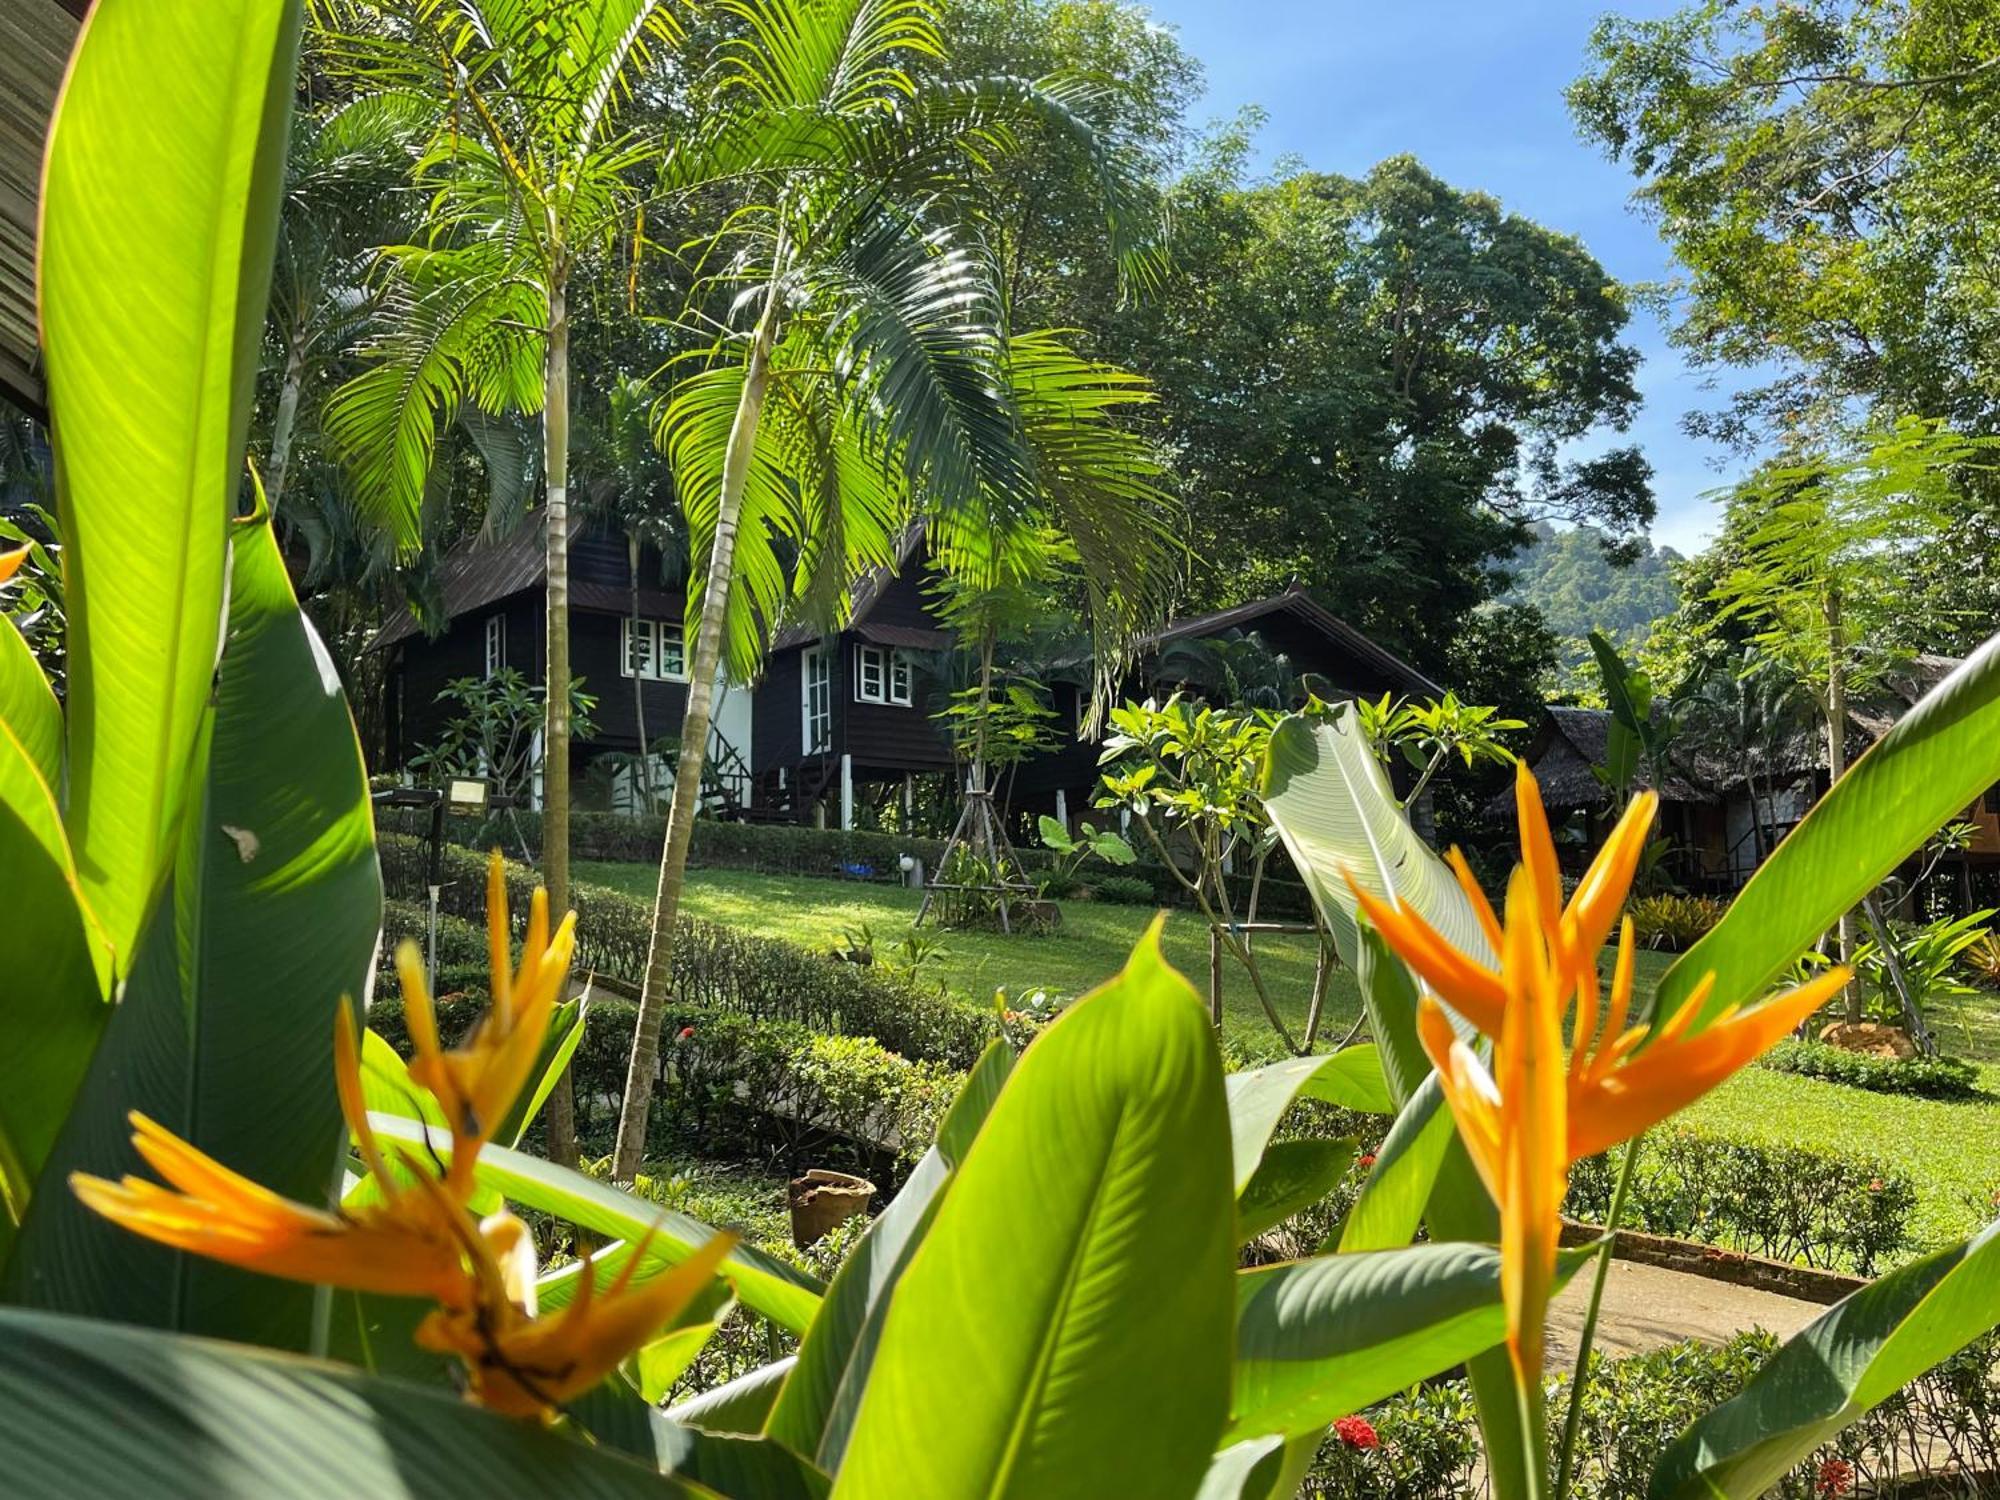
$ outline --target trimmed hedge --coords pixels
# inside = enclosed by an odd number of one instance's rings
[[[663,1032],[660,1089],[656,1092],[649,1134],[712,1145],[727,1137],[742,1155],[766,1149],[789,1161],[822,1161],[830,1147],[866,1166],[879,1153],[910,1163],[926,1149],[963,1078],[950,1068],[907,1060],[866,1037],[821,1035],[802,1025],[678,1005],[669,1008]],[[583,1036],[572,1062],[579,1138],[608,1143],[615,1132],[637,1006],[613,995],[594,996]],[[487,1009],[487,994],[469,989],[441,995],[437,1005],[440,1034],[449,1042],[457,1038]],[[383,994],[371,1009],[368,1025],[406,1057],[410,1049],[402,999]]]
[[[762,1019],[792,1021],[826,1034],[866,1036],[911,1059],[969,1069],[999,1027],[997,1016],[870,968],[838,962],[786,942],[741,934],[712,923],[682,918],[673,956],[673,995],[679,1004]],[[572,903],[578,913],[576,970],[636,990],[643,979],[650,941],[650,909],[644,901],[581,882],[572,887]],[[477,965],[483,987],[485,858],[448,845],[440,901],[440,976],[460,959]],[[422,892],[423,845],[407,835],[380,835],[378,841],[387,889],[397,897]],[[536,877],[526,867],[508,862],[509,892],[518,933]],[[391,901],[393,937],[423,937],[423,912],[413,901]]]
[[[1979,1085],[1979,1070],[1973,1063],[1957,1057],[1917,1057],[1905,1060],[1861,1054],[1820,1042],[1788,1041],[1774,1048],[1759,1061],[1765,1068],[1884,1094],[1897,1094],[1951,1101],[1975,1100],[1984,1097]]]
[[[1918,1199],[1913,1181],[1884,1162],[1818,1148],[1751,1144],[1684,1127],[1667,1127],[1646,1136],[1626,1207],[1624,1227],[1698,1241],[1776,1259],[1871,1276],[1911,1244],[1910,1222]],[[1600,1224],[1608,1211],[1619,1162],[1613,1156],[1581,1160],[1572,1171],[1565,1212],[1581,1220]]]

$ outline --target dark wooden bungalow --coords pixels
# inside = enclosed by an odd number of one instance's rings
[[[640,753],[640,711],[643,702],[645,739],[653,743],[678,731],[687,700],[683,591],[662,585],[659,555],[642,547],[636,571],[624,535],[587,527],[580,519],[572,522],[569,544],[571,668],[595,700],[592,737],[573,745],[572,777],[585,803],[598,792],[614,807],[627,807],[637,799],[631,776],[597,784],[586,777],[592,762],[609,752]],[[399,765],[438,737],[453,710],[438,695],[452,679],[489,676],[504,668],[517,668],[532,685],[544,681],[546,640],[544,532],[538,516],[531,515],[499,541],[469,540],[453,548],[439,568],[446,624],[440,635],[428,636],[407,608],[388,619],[373,648],[389,653],[385,674],[387,747],[390,763]],[[735,801],[748,799],[747,751],[752,725],[750,693],[741,687],[722,689],[710,757],[719,763],[721,785]]]
[[[805,821],[818,818],[852,827],[858,799],[906,794],[913,778],[950,770],[953,750],[923,690],[937,662],[957,644],[924,588],[929,553],[914,528],[899,545],[896,566],[872,570],[854,587],[849,623],[834,633],[799,624],[780,630],[772,640],[758,688],[750,760],[755,783],[754,806],[760,816]]]
[[[1755,766],[1754,784],[1742,760],[1680,750],[1661,793],[1660,828],[1669,841],[1667,871],[1688,890],[1726,893],[1738,889],[1754,874],[1764,856],[1801,821],[1830,785],[1823,733],[1816,724],[1805,726]],[[1613,795],[1592,769],[1605,764],[1610,718],[1609,711],[1551,705],[1522,757],[1534,772],[1553,818],[1566,822],[1564,856],[1579,868],[1607,832],[1613,813]],[[1954,659],[1925,653],[1898,670],[1850,708],[1847,752],[1852,762],[1959,663]],[[1993,787],[1961,815],[1974,828],[1970,847],[1945,857],[1932,877],[1957,886],[1954,903],[1965,910],[2000,895],[2000,787]],[[1510,794],[1495,798],[1486,811],[1494,821],[1513,821]]]
[[[1302,585],[1294,584],[1281,593],[1214,612],[1176,620],[1142,641],[1121,689],[1121,698],[1137,699],[1185,688],[1167,660],[1176,644],[1252,635],[1286,658],[1292,673],[1314,679],[1316,691],[1335,697],[1379,697],[1382,693],[1437,698],[1445,691],[1417,669],[1326,609]],[[1089,696],[1088,686],[1060,683],[1053,686],[1064,748],[1020,765],[1002,789],[1013,821],[1028,825],[1045,813],[1067,822],[1087,812],[1098,785],[1100,744],[1081,734]]]

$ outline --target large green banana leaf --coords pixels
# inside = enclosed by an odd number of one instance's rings
[[[67,818],[83,891],[125,974],[181,843],[180,824],[201,783],[187,775],[210,692],[224,621],[226,531],[239,489],[279,214],[301,19],[297,0],[99,0],[85,25],[53,122],[41,196],[39,306],[57,454],[68,629],[69,776]]]
[[[1119,977],[1077,1003],[1027,1049],[995,1104],[894,1296],[834,1493],[838,1496],[1034,1497],[1038,1500],[1130,1495],[1162,1500],[1193,1497],[1227,1416],[1233,1321],[1232,1192],[1227,1117],[1220,1064],[1201,1000],[1160,954],[1156,924]]]
[[[38,661],[11,619],[0,627],[0,721],[19,744],[47,788],[61,786],[64,732],[60,706]]]
[[[595,1234],[636,1242],[652,1232],[641,1276],[679,1262],[717,1231],[698,1221],[552,1163],[521,1152],[490,1145],[481,1151],[476,1170],[477,1183],[514,1203],[554,1215]],[[739,1244],[723,1262],[723,1273],[745,1305],[793,1331],[804,1332],[819,1309],[822,1286],[811,1276],[750,1246]],[[406,1117],[370,1112],[371,1125],[384,1143],[400,1142],[448,1161],[450,1138]]]
[[[1496,1346],[1506,1336],[1498,1252],[1488,1245],[1431,1243],[1390,1251],[1324,1256],[1248,1271],[1238,1277],[1238,1358],[1230,1436],[1236,1440],[1275,1432],[1290,1437],[1322,1429],[1329,1423]],[[1561,1274],[1565,1279],[1579,1259],[1579,1252],[1566,1252]]]
[[[1264,1155],[1271,1135],[1289,1107],[1298,1099],[1311,1099],[1366,1113],[1389,1114],[1396,1109],[1376,1046],[1363,1044],[1334,1053],[1288,1059],[1256,1069],[1231,1073],[1224,1079],[1230,1119],[1233,1176],[1239,1192],[1249,1183]]]
[[[108,1009],[101,996],[90,935],[73,885],[40,838],[6,806],[0,804],[0,869],[6,872],[6,921],[16,933],[0,978],[0,1134],[0,1257],[4,1257],[98,1040]]]
[[[1993,637],[1929,693],[1866,752],[1779,846],[1732,902],[1722,920],[1675,963],[1657,987],[1656,1014],[1664,1018],[1679,1010],[1703,976],[1713,971],[1716,983],[1705,1007],[1709,1013],[1758,998],[1792,961],[1941,827],[2000,779],[2000,636]]]
[[[1927,1370],[2000,1324],[2000,1222],[1969,1241],[1897,1270],[1844,1299],[1784,1345],[1737,1396],[1696,1421],[1663,1455],[1649,1483],[1649,1500],[1754,1500],[1828,1439]]]
[[[332,662],[298,608],[267,515],[235,525],[228,643],[215,680],[211,727],[197,744],[196,783],[172,881],[172,900],[161,903],[49,1162],[8,1266],[7,1289],[14,1301],[301,1350],[313,1340],[315,1290],[154,1247],[86,1211],[63,1184],[73,1170],[111,1176],[144,1170],[129,1143],[128,1111],[140,1109],[230,1167],[278,1193],[309,1203],[328,1203],[345,1153],[330,1046],[337,1006],[365,993],[380,920],[380,883],[360,749]]]
[[[698,1500],[715,1492],[540,1427],[483,1412],[448,1392],[368,1377],[341,1366],[246,1347],[46,1313],[0,1308],[0,1451],[7,1493],[29,1500],[69,1496],[130,1496],[156,1500],[419,1500],[474,1495],[493,1500]]]
[[[797,1366],[782,1389],[764,1431],[829,1472],[838,1470],[871,1369],[892,1294],[931,1224],[956,1173],[1012,1069],[1014,1055],[1008,1043],[994,1041],[971,1071],[930,1149],[839,1270],[800,1349]]]
[[[1349,875],[1372,894],[1410,905],[1461,950],[1492,962],[1491,949],[1470,904],[1445,863],[1422,841],[1395,797],[1386,774],[1358,724],[1352,705],[1342,704],[1321,720],[1289,716],[1273,730],[1263,773],[1263,797],[1273,825],[1308,886],[1344,960],[1356,962],[1356,903],[1345,878]]]

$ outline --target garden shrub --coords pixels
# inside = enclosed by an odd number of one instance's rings
[[[1884,1094],[1901,1094],[1941,1100],[1974,1100],[1982,1097],[1977,1066],[1963,1059],[1945,1056],[1896,1059],[1863,1054],[1818,1042],[1787,1041],[1760,1058],[1761,1067]]]
[[[962,1076],[935,1064],[911,1062],[865,1037],[820,1035],[794,1022],[761,1020],[689,1006],[670,1007],[663,1030],[660,1088],[650,1126],[655,1139],[696,1142],[705,1155],[734,1160],[768,1152],[793,1165],[825,1165],[828,1149],[865,1168],[880,1154],[911,1162],[927,1148]],[[614,996],[599,996],[592,1001],[585,1032],[572,1060],[579,1139],[610,1144],[623,1091],[637,1006]],[[485,992],[469,990],[439,1001],[439,1033],[448,1041],[462,1034],[488,1005]],[[368,1025],[405,1057],[410,1050],[402,1000],[384,995],[372,1008]]]
[[[720,925],[682,918],[673,956],[673,996],[677,1002],[711,1011],[733,1011],[758,1019],[793,1021],[825,1033],[867,1036],[908,1058],[968,1069],[999,1030],[995,1015],[878,969],[833,961],[791,943],[737,933]],[[651,933],[650,909],[645,901],[579,882],[570,893],[578,916],[576,970],[636,990],[643,980]],[[440,966],[465,940],[461,931],[448,940],[444,931],[452,920],[471,928],[476,945],[466,955],[484,968],[483,926],[486,860],[468,850],[447,847],[441,896]],[[423,849],[419,840],[386,834],[378,840],[387,888],[393,893],[421,890]],[[508,863],[508,883],[517,923],[523,920],[536,877],[525,866]],[[415,903],[391,901],[405,930],[421,943],[423,918]]]
[[[1727,902],[1711,897],[1676,894],[1657,894],[1633,898],[1627,909],[1634,925],[1636,941],[1642,946],[1681,952],[1690,947],[1718,923],[1727,910]]]
[[[2000,1497],[2000,1336],[1988,1335],[1891,1397],[1792,1469],[1765,1494],[1773,1500],[1820,1500],[1827,1495],[1900,1493],[1898,1484],[1926,1471],[1953,1474],[1952,1494],[1990,1500]],[[1770,1333],[1749,1330],[1718,1348],[1692,1342],[1618,1360],[1596,1357],[1582,1407],[1572,1495],[1578,1500],[1630,1500],[1645,1493],[1662,1449],[1694,1420],[1738,1393],[1779,1346]],[[1372,1408],[1358,1425],[1346,1418],[1325,1439],[1302,1493],[1317,1500],[1452,1500],[1484,1493],[1474,1405],[1462,1380],[1427,1384]],[[1548,1381],[1550,1411],[1567,1410],[1566,1376]]]
[[[1725,1138],[1687,1127],[1665,1127],[1645,1137],[1622,1225],[1804,1265],[1873,1275],[1911,1243],[1911,1221],[1918,1198],[1913,1180],[1884,1162],[1816,1147],[1763,1145]],[[1564,1212],[1588,1222],[1603,1222],[1611,1196],[1618,1162],[1602,1155],[1579,1162],[1572,1171]]]
[[[1111,875],[1094,880],[1091,887],[1093,895],[1098,900],[1117,904],[1148,905],[1159,904],[1155,885],[1151,880],[1133,875]]]

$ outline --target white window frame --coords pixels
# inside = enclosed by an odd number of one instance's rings
[[[863,644],[856,647],[855,701],[875,705],[911,707],[913,700],[914,665],[908,653],[898,649]]]
[[[501,612],[488,616],[484,623],[484,678],[491,679],[505,668],[505,616]]]
[[[820,645],[806,648],[801,652],[801,711],[802,753],[809,755],[827,752],[831,747],[833,681],[831,647]],[[819,701],[815,702],[816,687]]]
[[[889,665],[889,654],[884,648],[863,644],[857,646],[855,658],[856,667],[855,690],[856,701],[871,704],[884,704],[888,702],[887,692]]]
[[[682,683],[687,681],[683,622],[635,619],[627,616],[621,619],[620,670],[623,677]]]

